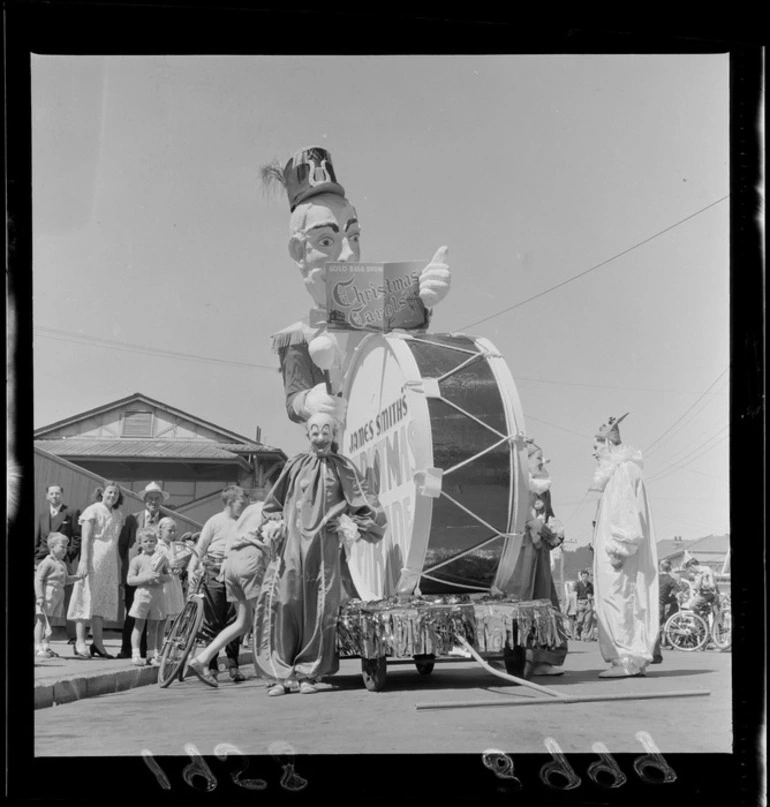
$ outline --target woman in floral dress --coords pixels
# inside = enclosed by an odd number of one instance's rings
[[[109,481],[95,490],[96,502],[85,509],[79,519],[82,529],[81,556],[78,572],[85,571],[87,575],[74,585],[68,611],[67,618],[75,621],[76,633],[75,656],[82,658],[88,658],[96,655],[106,658],[112,658],[105,650],[103,642],[103,620],[117,621],[118,614],[119,568],[117,545],[124,518],[118,509],[124,499],[117,484]],[[90,648],[86,648],[86,624],[91,621],[92,643]]]

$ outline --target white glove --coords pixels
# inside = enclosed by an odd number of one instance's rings
[[[283,522],[276,520],[267,520],[261,528],[262,535],[265,540],[270,541],[274,540],[281,532]]]
[[[327,414],[331,416],[339,422],[343,422],[347,406],[347,401],[342,398],[329,395],[323,382],[309,390],[306,395],[304,403],[304,408],[309,416],[317,414]]]
[[[451,273],[447,261],[448,246],[442,246],[436,252],[431,261],[423,270],[419,279],[419,294],[426,308],[432,308],[448,294],[451,280]]]
[[[356,524],[348,515],[343,513],[339,516],[337,528],[337,531],[343,543],[349,545],[360,538],[360,533]]]

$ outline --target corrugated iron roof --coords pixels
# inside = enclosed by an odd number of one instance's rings
[[[233,443],[235,444],[217,443],[201,440],[124,439],[83,438],[72,437],[64,439],[35,441],[35,445],[56,456],[67,457],[99,457],[163,459],[234,460],[244,453],[271,453],[275,451],[259,444]]]

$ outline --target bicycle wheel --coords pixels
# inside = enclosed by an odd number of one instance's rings
[[[709,629],[702,617],[692,611],[679,611],[671,616],[666,623],[664,630],[666,638],[674,649],[690,652],[701,649],[709,639]]]
[[[728,609],[722,609],[715,613],[712,627],[711,636],[716,647],[720,650],[728,650],[731,646],[731,611]]]
[[[197,636],[203,617],[203,604],[199,598],[195,598],[188,601],[175,621],[162,649],[158,674],[158,682],[162,688],[167,688],[177,675],[183,672],[184,665]]]

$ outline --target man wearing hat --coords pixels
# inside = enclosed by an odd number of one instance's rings
[[[170,495],[164,491],[159,483],[153,481],[148,484],[142,492],[145,508],[140,512],[127,516],[119,538],[118,547],[121,569],[121,584],[124,590],[125,617],[122,633],[122,643],[118,658],[131,658],[131,635],[134,625],[134,618],[128,615],[134,600],[135,586],[128,585],[126,581],[129,563],[140,552],[140,548],[136,543],[136,534],[138,529],[146,527],[157,527],[161,517],[160,507],[163,502],[167,501]],[[146,624],[140,643],[141,657],[146,658]]]
[[[308,316],[273,335],[272,346],[279,356],[285,391],[288,417],[295,422],[305,422],[312,414],[325,413],[340,421],[344,416],[347,402],[331,394],[340,392],[345,369],[345,361],[365,333],[327,333],[325,262],[360,261],[360,228],[356,210],[346,198],[344,189],[337,181],[330,153],[322,147],[313,146],[300,150],[283,167],[275,163],[261,170],[265,184],[279,183],[287,193],[291,212],[290,225],[289,254],[300,270],[305,287],[315,303]],[[450,283],[450,270],[446,262],[447,248],[442,246],[421,273],[419,294],[428,310],[447,295]]]
[[[643,466],[641,451],[622,443],[618,426],[627,414],[618,419],[612,418],[596,432],[593,451],[597,464],[590,490],[601,493],[597,512],[593,537],[595,604],[600,647],[604,660],[611,663],[612,667],[600,673],[600,678],[644,676],[647,665],[653,661],[659,625],[659,599],[655,537],[646,491],[641,473]]]

